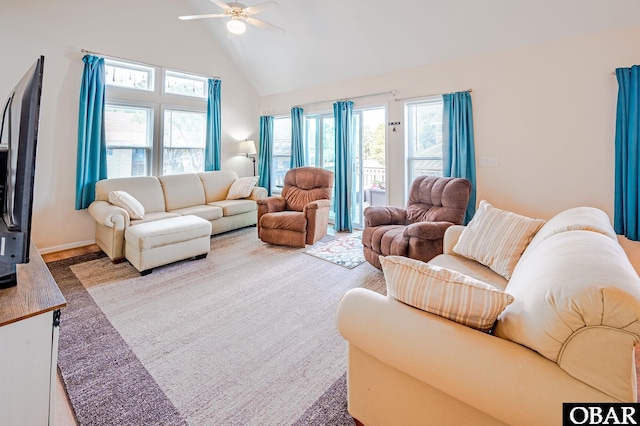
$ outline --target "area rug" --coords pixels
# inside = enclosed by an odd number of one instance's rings
[[[322,243],[318,243],[305,251],[305,253],[350,269],[360,265],[365,261],[362,244],[361,236],[361,232],[357,232],[346,236],[342,236],[331,241]]]
[[[212,237],[210,255],[204,260],[187,260],[156,269],[149,275],[142,277],[127,263],[114,265],[101,252],[47,264],[69,303],[62,311],[59,348],[59,369],[75,415],[80,425],[144,424],[165,425],[352,425],[353,421],[346,411],[346,344],[335,328],[335,310],[342,295],[351,288],[362,287],[385,293],[383,273],[369,265],[348,269],[329,262],[315,262],[300,249],[271,246],[258,241],[254,227]]]

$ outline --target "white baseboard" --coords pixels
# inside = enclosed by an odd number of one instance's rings
[[[56,246],[49,247],[45,248],[38,248],[39,254],[44,254],[56,252],[66,250],[87,246],[95,244],[95,240],[86,240],[88,241],[77,242]]]

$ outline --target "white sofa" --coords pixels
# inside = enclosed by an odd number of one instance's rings
[[[96,199],[87,209],[96,222],[95,242],[115,263],[125,258],[125,232],[129,226],[180,216],[191,215],[208,220],[211,224],[211,235],[253,225],[257,223],[257,205],[256,200],[267,196],[266,188],[254,187],[249,197],[241,199],[226,200],[227,195],[232,184],[238,177],[234,171],[213,171],[209,172],[160,176],[149,176],[107,179],[96,182]],[[144,206],[145,213],[142,219],[131,219],[125,209],[109,203],[109,195],[110,191],[126,191]]]
[[[640,279],[619,244],[606,214],[594,208],[582,207],[562,212],[544,224],[522,254],[509,281],[477,262],[454,253],[453,248],[465,227],[453,226],[446,231],[443,253],[428,263],[458,271],[506,291],[515,299],[499,316],[492,334],[484,333],[365,289],[352,289],[340,301],[337,313],[337,329],[348,342],[348,407],[350,414],[365,425],[562,425],[563,402],[635,402],[637,389],[634,350],[640,338]]]

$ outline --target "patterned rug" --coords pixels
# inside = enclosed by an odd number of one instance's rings
[[[357,267],[365,261],[361,238],[361,232],[357,232],[346,236],[340,237],[328,242],[313,246],[305,251],[305,253],[333,263],[351,269]]]

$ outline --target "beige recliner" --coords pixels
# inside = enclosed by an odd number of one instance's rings
[[[334,176],[333,172],[318,167],[300,167],[288,171],[285,175],[283,188],[280,196],[273,196],[258,200],[258,236],[264,242],[272,244],[296,247],[304,247],[308,244],[312,245],[326,235],[330,210]]]

